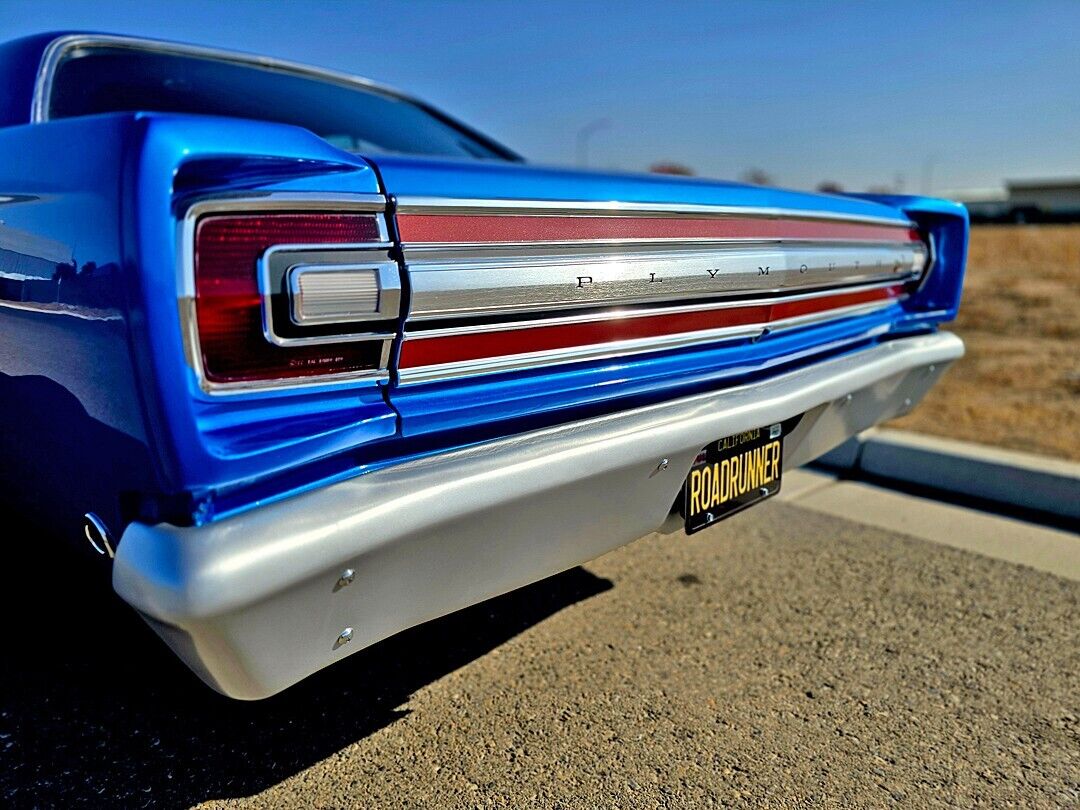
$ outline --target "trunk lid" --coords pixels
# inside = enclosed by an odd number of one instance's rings
[[[656,175],[621,175],[500,163],[385,156],[370,158],[388,195],[395,236],[400,241],[408,290],[403,334],[393,364],[390,399],[402,417],[402,433],[413,435],[511,420],[545,420],[554,412],[603,410],[614,398],[645,401],[714,385],[724,377],[734,382],[794,360],[848,347],[888,327],[928,265],[929,249],[911,219],[897,207],[870,200]]]

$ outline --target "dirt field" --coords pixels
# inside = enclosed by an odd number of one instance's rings
[[[1015,449],[1080,460],[1080,225],[1022,226],[984,226],[973,228],[963,302],[957,322],[950,327],[965,340],[969,354],[953,367],[917,410],[889,426]]]

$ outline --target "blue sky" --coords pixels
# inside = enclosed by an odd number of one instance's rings
[[[761,167],[783,185],[808,188],[828,179],[851,189],[900,184],[908,192],[994,186],[1004,178],[1080,176],[1080,0],[1052,2],[888,2],[588,2],[327,1],[321,2],[130,1],[0,0],[0,38],[62,28],[140,34],[271,54],[365,75],[411,91],[500,139],[538,163],[574,163],[576,132],[598,118],[611,122],[589,140],[589,163],[595,167],[642,171],[656,161],[680,161],[706,176],[734,178],[750,167]]]

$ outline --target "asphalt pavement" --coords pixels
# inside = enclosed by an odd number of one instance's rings
[[[846,489],[833,483],[806,481],[784,501],[773,500],[692,537],[654,535],[579,568],[384,642],[270,700],[246,705],[218,697],[187,673],[129,611],[93,599],[92,584],[52,562],[44,571],[9,562],[0,596],[10,630],[0,681],[0,798],[5,806],[179,807],[525,807],[570,808],[898,806],[1076,807],[1080,801],[1080,582],[1057,574],[1044,546],[1034,567],[935,541],[933,527],[950,534],[948,520],[915,521],[902,532],[885,520],[857,522],[834,514]],[[1018,547],[1028,542],[1023,530],[995,524],[998,535],[1014,531]],[[1061,533],[1043,540],[1059,548],[1080,538]],[[866,492],[851,502],[873,504]]]

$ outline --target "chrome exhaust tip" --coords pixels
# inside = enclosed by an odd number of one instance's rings
[[[108,556],[111,560],[114,556],[114,549],[109,531],[102,520],[93,513],[86,513],[83,518],[83,534],[94,550],[100,555]]]

